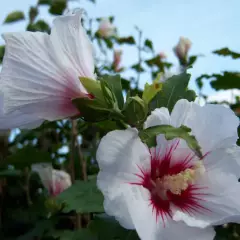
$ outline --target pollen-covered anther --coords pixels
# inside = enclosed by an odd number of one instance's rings
[[[169,191],[174,194],[179,195],[180,195],[182,191],[186,190],[190,184],[194,184],[198,178],[204,174],[205,170],[205,168],[201,161],[198,161],[193,167],[186,169],[183,171],[177,174],[173,175],[167,175],[161,178],[156,180],[156,187],[159,194],[159,191],[165,191],[163,192]]]

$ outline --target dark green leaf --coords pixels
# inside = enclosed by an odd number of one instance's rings
[[[217,90],[225,90],[232,89],[237,88],[235,89],[240,89],[240,72],[223,72],[223,74],[222,75],[218,74],[211,75],[215,78],[210,83],[213,88]]]
[[[103,40],[108,48],[111,49],[113,48],[113,43],[111,39],[107,38],[103,38]]]
[[[139,132],[139,136],[143,142],[147,144],[149,146],[147,147],[152,147],[156,146],[156,141],[155,143],[156,136],[160,134],[164,134],[167,140],[171,140],[175,138],[180,138],[184,140],[185,140],[189,147],[190,148],[195,152],[197,156],[201,158],[202,156],[201,149],[195,137],[191,135],[190,136],[191,129],[186,127],[187,126],[182,126],[178,128],[176,128],[170,125],[158,125],[160,126],[156,126],[145,129]]]
[[[0,171],[0,178],[11,177],[19,177],[23,174],[22,173],[20,170],[10,169],[6,169],[8,170],[4,170]]]
[[[121,79],[120,75],[111,76],[109,75],[103,75],[101,79],[101,81],[103,81],[107,83],[110,89],[114,94],[117,100],[119,109],[122,109],[124,104],[123,94],[122,93],[122,88]]]
[[[117,43],[122,44],[135,44],[135,39],[131,36],[127,37],[118,38],[116,39]]]
[[[151,50],[153,50],[153,44],[151,40],[147,39],[146,39],[144,43],[145,46]]]
[[[188,64],[186,65],[191,66],[196,62],[196,61],[198,57],[199,56],[190,56],[188,60]]]
[[[36,238],[41,239],[44,235],[45,233],[49,231],[54,227],[55,221],[54,221],[50,219],[48,220],[42,220],[37,222],[34,228],[24,235],[21,236],[16,239],[18,240],[32,240]]]
[[[160,71],[161,72],[165,72],[165,68],[169,69],[172,65],[172,64],[167,62],[163,62],[160,56],[158,55],[155,57],[145,61],[147,65],[151,67],[154,66],[158,67]]]
[[[137,70],[135,71],[140,73],[145,71],[144,68],[140,65],[142,64],[137,63],[139,64],[132,65],[131,68],[135,70]]]
[[[33,24],[29,24],[27,28],[28,31],[30,31],[34,32],[39,31],[43,32],[50,33],[50,28],[48,24],[44,21],[42,20],[38,20],[37,22]]]
[[[67,0],[54,0],[53,2],[52,0],[49,10],[49,12],[54,15],[62,15],[67,6]]]
[[[69,212],[73,210],[79,213],[101,212],[103,212],[104,211],[103,206],[103,197],[101,193],[98,189],[96,185],[96,179],[92,179],[86,182],[82,181],[77,181],[69,188],[68,189],[57,196],[56,199],[60,204],[64,204],[65,206],[63,210],[65,212]]]
[[[125,90],[129,90],[130,88],[130,81],[126,79],[122,78],[121,77],[122,88]]]
[[[199,89],[202,89],[203,85],[203,81],[201,81],[205,78],[208,79],[213,77],[211,75],[203,74],[199,76],[196,80],[197,86],[198,84]]]
[[[31,23],[33,23],[38,14],[38,8],[36,7],[30,7],[29,14],[29,18]]]
[[[6,158],[6,161],[0,163],[0,166],[11,165],[15,166],[17,168],[23,168],[27,166],[30,166],[31,164],[45,162],[52,162],[52,160],[50,154],[47,152],[40,151],[33,147],[29,146],[22,148],[15,153],[11,155]]]
[[[26,19],[25,18],[24,13],[21,11],[16,11],[9,13],[6,18],[5,17],[4,23],[11,23],[16,22],[22,20]]]
[[[2,63],[5,51],[5,46],[3,45],[1,46],[0,47],[0,65]]]
[[[228,49],[230,48],[225,47],[227,48],[223,48],[218,50],[213,51],[213,53],[214,53],[221,56],[230,56],[234,59],[240,58],[240,53],[234,52],[230,50]]]
[[[50,5],[52,1],[53,0],[38,0],[38,4],[41,5]]]
[[[95,234],[91,233],[88,229],[77,229],[79,230],[71,231],[67,230],[61,231],[55,231],[52,233],[48,235],[58,239],[59,240],[99,240],[93,235]]]
[[[190,78],[190,74],[184,73],[183,73],[179,75],[176,75],[166,80],[163,84],[161,91],[159,91],[150,103],[150,109],[153,110],[157,108],[164,107],[169,108],[167,109],[171,112],[174,106],[178,100],[182,99],[186,99],[189,101],[194,101],[196,97],[195,91],[189,90],[187,88]]]
[[[122,240],[139,240],[139,238],[137,235],[136,231],[130,230],[128,230],[120,226],[120,225],[114,218],[110,217],[105,214],[97,215],[94,221],[90,222],[89,229],[98,236],[98,240],[111,240],[115,239]]]

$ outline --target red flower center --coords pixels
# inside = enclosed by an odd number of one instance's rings
[[[172,213],[171,206],[173,205],[182,211],[192,215],[197,212],[202,212],[208,210],[200,203],[205,200],[202,198],[207,194],[202,191],[207,188],[196,183],[198,179],[202,177],[205,169],[202,160],[197,159],[194,153],[185,154],[185,156],[180,154],[179,157],[176,153],[179,141],[175,141],[171,146],[164,149],[155,148],[154,151],[150,150],[151,160],[150,169],[145,169],[139,166],[140,173],[134,174],[139,178],[139,182],[133,184],[142,186],[150,191],[150,205],[152,206],[152,210],[156,217],[157,221],[160,215],[163,221],[167,217],[172,217]]]

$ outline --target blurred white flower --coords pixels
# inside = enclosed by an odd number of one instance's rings
[[[173,48],[173,50],[175,54],[180,60],[188,58],[187,57],[187,56],[192,44],[190,40],[189,39],[184,37],[180,37],[178,44]]]
[[[157,146],[149,149],[139,138],[137,129],[133,128],[112,131],[102,138],[97,153],[97,159],[100,169],[97,182],[98,186],[104,195],[104,207],[107,214],[116,218],[122,226],[128,229],[135,229],[142,240],[176,239],[183,240],[213,240],[215,235],[213,226],[231,222],[240,223],[240,185],[238,181],[240,174],[240,151],[236,144],[238,137],[237,128],[239,124],[239,120],[231,110],[219,105],[206,105],[202,107],[195,103],[182,99],[177,102],[171,114],[166,107],[155,109],[145,122],[145,128],[158,125],[170,125],[177,127],[184,125],[191,128],[201,148],[204,157],[199,158],[182,139],[166,140],[163,134],[156,136]]]
[[[70,14],[58,17],[54,20],[52,30],[50,35],[39,32],[6,33],[2,35],[6,43],[6,48],[2,70],[0,76],[1,105],[0,114],[0,123],[4,121],[4,128],[2,125],[0,129],[20,127],[23,128],[32,128],[38,126],[45,120],[51,121],[68,117],[79,115],[79,111],[72,104],[71,99],[75,98],[88,96],[88,93],[80,81],[79,77],[95,78],[94,71],[94,62],[92,46],[81,24],[82,11],[79,11],[74,14]]]
[[[109,18],[102,18],[99,25],[98,33],[99,33],[101,37],[103,37],[107,38],[115,35],[116,33],[116,27],[110,22]]]
[[[32,171],[37,172],[44,186],[48,191],[51,196],[55,196],[59,194],[72,185],[71,178],[69,174],[64,171],[60,170],[54,170],[50,164],[33,164],[32,167]]]

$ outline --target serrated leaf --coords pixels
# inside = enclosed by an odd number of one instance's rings
[[[146,83],[144,89],[142,96],[142,99],[148,104],[153,98],[162,88],[162,83],[159,82],[161,74],[158,74],[158,75],[155,80],[154,80],[152,84],[150,84]]]
[[[53,14],[54,15],[62,15],[67,6],[67,0],[53,0],[55,1],[51,1],[51,4],[49,9],[49,13]]]
[[[158,125],[160,126],[156,126],[145,129],[139,132],[139,136],[144,143],[148,145],[148,147],[152,147],[156,146],[156,141],[155,143],[156,136],[160,134],[164,134],[167,140],[171,140],[175,138],[181,138],[181,139],[185,140],[190,149],[191,149],[195,152],[197,156],[201,158],[202,157],[201,148],[198,143],[195,137],[191,135],[190,136],[191,129],[187,127],[182,125],[181,127],[177,128],[174,127],[170,125]]]
[[[77,181],[69,188],[68,189],[57,196],[56,199],[60,204],[64,204],[65,206],[63,209],[64,212],[76,211],[78,213],[104,212],[103,205],[103,195],[98,189],[96,185],[96,179],[94,178],[90,180],[85,182],[83,181]]]
[[[122,88],[121,79],[120,75],[111,76],[109,75],[104,75],[101,77],[101,81],[103,81],[107,83],[110,89],[114,94],[116,98],[118,105],[119,109],[122,109],[124,104],[124,100],[122,92]]]
[[[213,51],[213,53],[214,53],[221,56],[229,56],[233,58],[233,59],[237,59],[240,58],[240,53],[235,52],[230,50],[230,49],[226,47],[227,48],[223,48],[218,50]]]
[[[153,110],[157,108],[164,107],[169,108],[167,109],[171,112],[174,106],[178,100],[182,99],[186,99],[189,101],[194,101],[196,97],[195,91],[189,90],[187,88],[190,79],[190,75],[185,72],[179,75],[176,75],[168,79],[163,83],[161,91],[158,92],[155,96],[150,103],[150,109]]]
[[[17,168],[23,168],[27,166],[29,166],[35,163],[48,162],[52,162],[51,156],[48,152],[44,152],[37,149],[33,147],[29,146],[28,146],[18,150],[17,151],[17,152],[11,155],[6,158],[6,161],[0,163],[0,166],[12,165],[16,167]]]
[[[6,18],[5,17],[4,23],[11,23],[16,22],[22,20],[26,19],[25,18],[24,13],[21,11],[14,11],[10,13],[9,13]]]
[[[5,46],[3,45],[1,46],[0,47],[0,65],[2,63],[5,51]]]
[[[123,240],[139,240],[139,238],[136,232],[136,231],[123,228],[113,217],[109,217],[109,216],[105,214],[101,214],[96,216],[94,220],[89,224],[89,228],[98,238],[98,240],[110,240],[114,239]]]

